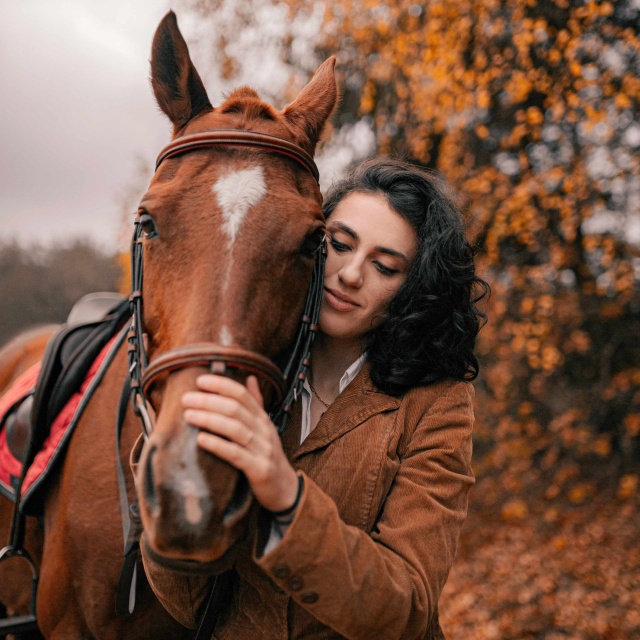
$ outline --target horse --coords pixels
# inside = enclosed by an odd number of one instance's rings
[[[55,478],[49,482],[44,502],[44,535],[37,602],[38,625],[46,639],[185,638],[193,634],[172,620],[153,595],[138,560],[137,604],[128,618],[114,616],[115,598],[124,551],[117,477],[118,460],[125,472],[127,500],[134,503],[136,487],[147,544],[156,556],[189,568],[220,561],[220,567],[229,566],[256,504],[243,477],[233,467],[196,448],[196,430],[183,421],[180,399],[203,371],[214,370],[244,381],[249,374],[257,374],[267,405],[286,412],[278,398],[292,396],[284,382],[304,375],[306,347],[291,369],[292,355],[299,352],[300,323],[306,323],[305,345],[315,327],[307,313],[311,282],[315,282],[314,300],[318,300],[318,257],[324,245],[324,221],[313,153],[337,99],[333,57],[323,63],[297,97],[281,111],[262,101],[254,90],[244,87],[232,91],[220,106],[212,107],[172,11],[158,25],[152,44],[151,83],[157,104],[173,125],[172,141],[162,152],[154,175],[136,213],[132,246],[134,323],[79,420]],[[114,422],[119,406],[124,407],[119,450],[114,446]],[[135,480],[128,465],[130,451],[138,451],[141,441],[144,445]],[[131,378],[132,402],[118,403],[126,380]],[[274,363],[289,362],[284,375]],[[140,413],[145,417],[142,441]]]

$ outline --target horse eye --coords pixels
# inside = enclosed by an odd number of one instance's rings
[[[154,221],[152,217],[147,213],[142,213],[140,216],[140,226],[144,237],[151,239],[158,236],[158,232]]]
[[[309,258],[313,258],[322,245],[325,235],[324,229],[320,228],[306,235],[301,245],[300,252],[303,257]]]

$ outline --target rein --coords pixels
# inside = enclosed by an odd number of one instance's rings
[[[159,375],[192,366],[208,366],[212,373],[224,374],[231,368],[255,375],[275,391],[275,407],[269,412],[280,434],[284,432],[288,416],[307,376],[311,348],[316,332],[323,290],[324,270],[326,255],[326,240],[323,241],[317,253],[302,317],[289,359],[283,371],[265,357],[240,347],[225,347],[213,343],[185,345],[161,354],[154,361],[149,362],[143,340],[144,329],[142,315],[143,249],[141,220],[139,212],[135,217],[131,251],[131,270],[132,292],[130,296],[132,319],[128,335],[129,368],[131,401],[135,412],[141,420],[146,439],[154,429],[147,395],[148,390]],[[165,159],[196,150],[217,146],[254,148],[286,157],[296,162],[318,181],[319,173],[312,157],[303,149],[290,141],[274,136],[253,131],[223,129],[200,132],[179,137],[167,145],[160,153],[156,162],[156,172]]]

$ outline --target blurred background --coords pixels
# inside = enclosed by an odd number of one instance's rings
[[[457,560],[441,600],[442,624],[449,639],[640,639],[640,118],[640,1],[514,0],[325,0],[175,0],[172,5],[214,105],[235,85],[250,84],[278,108],[290,101],[325,57],[337,54],[342,101],[318,160],[325,187],[353,162],[378,152],[399,155],[440,171],[455,188],[478,253],[478,269],[493,289],[478,347],[482,370],[476,383],[475,486]],[[31,322],[63,320],[72,301],[89,290],[121,288],[131,213],[145,189],[156,153],[169,140],[169,126],[154,105],[147,77],[150,45],[156,25],[170,5],[149,0],[98,2],[27,0],[4,4],[0,40],[1,119],[0,192],[0,342]]]

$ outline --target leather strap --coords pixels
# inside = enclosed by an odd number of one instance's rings
[[[130,395],[130,379],[127,375],[119,399],[115,423],[116,467],[124,546],[123,563],[116,591],[115,611],[118,616],[128,616],[132,614],[135,606],[137,575],[137,562],[139,547],[139,542],[142,526],[137,501],[129,504],[126,478],[121,460],[120,441]]]
[[[187,151],[214,146],[233,146],[257,148],[267,152],[276,153],[292,159],[312,174],[316,181],[319,182],[319,172],[311,155],[295,143],[276,136],[247,130],[222,129],[199,132],[178,137],[166,146],[160,153],[156,161],[156,172],[163,160]]]
[[[237,347],[228,347],[207,343],[195,343],[182,346],[164,353],[159,356],[149,364],[143,375],[142,386],[143,393],[147,394],[151,384],[160,374],[184,368],[200,366],[209,367],[218,362],[224,363],[226,367],[241,369],[269,382],[275,392],[276,404],[281,401],[285,393],[285,380],[278,367],[269,360],[259,354]]]
[[[211,640],[213,635],[216,623],[219,617],[228,607],[231,601],[233,590],[231,572],[214,575],[212,585],[196,636],[194,640]]]

